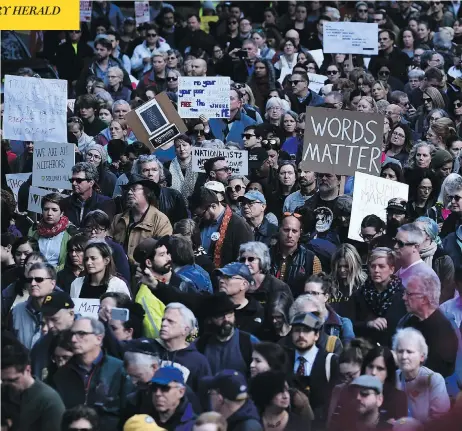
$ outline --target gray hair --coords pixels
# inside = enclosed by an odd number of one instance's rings
[[[127,101],[120,99],[115,101],[114,102],[112,106],[112,113],[114,113],[115,109],[118,105],[128,105],[130,108],[130,104]]]
[[[240,144],[236,142],[230,141],[228,142],[227,142],[225,146],[227,150],[228,149],[235,149],[240,150],[241,148]]]
[[[33,264],[32,264],[30,268],[29,269],[29,273],[34,270],[45,270],[47,273],[48,277],[52,278],[51,279],[56,281],[57,274],[54,266],[46,262],[37,262]]]
[[[408,164],[411,169],[416,167],[416,158],[417,150],[422,147],[428,147],[430,150],[430,154],[432,158],[436,151],[436,147],[432,144],[428,142],[424,141],[419,141],[418,143],[414,145],[410,151],[408,160]]]
[[[413,339],[416,343],[418,347],[419,351],[424,357],[424,362],[428,356],[428,346],[424,337],[421,332],[414,328],[408,327],[409,328],[398,329],[396,333],[393,337],[392,344],[392,348],[395,353],[399,345],[402,340],[411,340]]]
[[[398,232],[403,232],[407,233],[408,237],[408,242],[410,242],[414,243],[418,245],[422,244],[425,240],[425,236],[421,229],[416,225],[414,223],[410,223],[402,226],[398,229]]]
[[[97,182],[99,178],[99,176],[97,168],[92,164],[88,162],[79,162],[74,165],[71,170],[73,175],[84,171],[85,177],[88,181],[93,181]]]
[[[104,324],[97,319],[96,318],[83,316],[77,320],[81,321],[83,320],[87,320],[89,321],[91,325],[92,331],[95,335],[100,335],[104,336],[105,334],[105,329]]]
[[[422,294],[427,297],[429,302],[432,307],[437,308],[439,307],[439,303],[441,292],[441,283],[438,277],[435,275],[424,272],[417,272],[408,278],[408,283],[413,282],[417,283],[422,289]]]
[[[331,91],[324,96],[327,97],[333,97],[335,101],[335,103],[342,103],[343,101],[343,96],[341,92],[339,91]]]
[[[423,80],[425,76],[425,72],[421,69],[413,69],[408,72],[408,78],[411,79],[419,79],[419,81],[421,81]]]
[[[447,195],[451,195],[462,189],[462,178],[459,174],[455,173],[450,173],[444,180],[442,184],[440,194],[438,198],[438,202],[442,202],[444,207],[447,208],[450,202],[449,203]]]
[[[149,155],[142,154],[134,161],[131,172],[132,174],[135,173],[141,175],[142,165],[146,163],[153,162],[157,163],[160,175],[159,182],[162,182],[165,178],[164,168],[163,165],[158,158],[154,155],[153,154]]]
[[[193,312],[183,304],[178,302],[172,302],[167,305],[165,309],[164,313],[169,309],[175,309],[179,311],[182,317],[184,325],[190,329],[188,335],[190,334],[198,328],[198,323],[196,318]]]
[[[203,148],[216,149],[224,149],[226,148],[224,142],[218,139],[212,139],[210,140],[204,140],[199,146]]]
[[[243,253],[248,253],[253,254],[259,259],[261,272],[265,274],[269,273],[271,265],[271,260],[268,246],[262,242],[252,241],[253,242],[248,242],[240,245],[239,252],[239,257],[241,257]]]
[[[168,74],[172,74],[176,75],[177,79],[178,78],[182,76],[180,72],[176,69],[169,69],[167,72],[167,77],[168,75]]]
[[[124,73],[123,75],[123,71],[120,67],[116,66],[115,66],[108,68],[108,73],[112,71],[113,72],[117,73],[119,77],[123,79]]]
[[[294,316],[300,313],[306,313],[305,304],[312,304],[316,310],[314,314],[318,314],[320,319],[324,322],[327,318],[328,312],[325,306],[321,303],[319,299],[314,296],[310,294],[303,294],[298,297],[294,302],[290,308],[289,313],[289,321],[291,321]]]
[[[448,34],[445,35],[443,32],[439,31],[439,32],[435,33],[433,37],[433,45],[435,49],[440,50],[450,50],[452,47],[452,41],[448,38]],[[443,58],[443,63],[442,63],[444,66],[444,59],[442,55],[441,57]],[[440,55],[442,54],[437,53]]]
[[[124,363],[125,369],[127,365],[144,366],[151,366],[155,364],[160,365],[161,360],[159,355],[155,355],[147,353],[126,351],[124,355]]]
[[[283,110],[283,114],[290,110],[290,105],[289,107],[288,102],[278,97],[273,97],[268,100],[266,104],[265,111],[267,111],[271,108],[277,106],[278,106]]]

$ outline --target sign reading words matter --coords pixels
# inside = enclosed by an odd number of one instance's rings
[[[386,208],[389,200],[395,198],[401,198],[407,201],[409,185],[403,183],[365,174],[360,172],[356,172],[355,179],[352,208],[348,236],[352,240],[363,241],[359,234],[362,221],[367,215],[375,214],[386,222]]]
[[[192,147],[192,171],[205,173],[204,166],[205,161],[211,158],[218,157],[225,157],[228,163],[228,166],[231,170],[231,175],[248,175],[248,152],[244,150],[220,149],[209,149],[198,147]]]
[[[360,112],[332,110],[334,109],[308,107],[306,112],[303,157],[302,157],[303,167],[308,170],[321,173],[330,173],[340,175],[354,175],[358,171],[378,176],[381,168],[381,151],[384,119],[382,115],[374,114],[364,114]]]
[[[323,26],[323,53],[359,54],[368,56],[373,55],[378,55],[378,23],[343,22],[325,22]]]
[[[92,317],[96,319],[99,318],[98,314],[100,307],[100,299],[72,298],[74,305],[74,310],[75,314],[78,314],[84,317]]]
[[[230,77],[179,77],[178,102],[178,112],[181,118],[198,118],[201,114],[208,118],[229,118],[230,114]]]
[[[66,142],[62,143],[40,141],[34,143],[34,150],[33,171],[32,184],[37,187],[46,187],[71,190],[72,186],[69,180],[71,169],[75,163],[75,145]]]
[[[3,137],[7,139],[29,141],[53,141],[58,142],[67,140],[67,91],[68,83],[64,80],[35,78],[6,75],[4,87],[5,99],[3,121]]]

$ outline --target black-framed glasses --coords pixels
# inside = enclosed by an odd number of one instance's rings
[[[237,184],[234,188],[231,186],[227,186],[226,189],[228,192],[237,192],[237,193],[241,191],[242,189],[243,191],[243,187],[242,186],[238,184],[238,186]]]
[[[70,333],[71,337],[75,335],[78,338],[83,338],[88,335],[94,334],[94,332],[80,331],[72,331],[72,330],[68,333]]]
[[[248,139],[252,139],[251,138],[256,136],[255,134],[245,133],[244,132],[241,136],[244,140],[244,138],[248,140]]]
[[[229,167],[222,167],[224,168],[215,169],[212,171],[217,172],[221,171],[228,172],[231,170]]]
[[[368,11],[368,9],[358,9],[358,11],[357,9],[358,13],[367,13]]]
[[[407,246],[417,245],[416,243],[412,242],[405,242],[396,238],[393,238],[392,240],[394,244],[396,244],[399,248],[403,248]]]
[[[235,20],[231,21],[228,21],[228,25],[233,25],[237,24],[237,21],[233,21]]]
[[[167,77],[167,81],[177,81],[178,79],[178,77]]]
[[[147,33],[147,37],[157,37],[157,33]]]
[[[78,184],[80,184],[85,181],[89,181],[85,178],[69,178],[69,181],[72,185],[75,181]]]
[[[359,234],[361,238],[365,241],[370,241],[374,239],[378,234],[380,232],[378,232],[374,234],[363,234],[361,233]]]
[[[251,263],[258,259],[259,258],[251,256],[249,257],[241,257],[239,260],[240,263],[250,262]]]
[[[289,84],[293,86],[295,86],[299,84],[301,82],[305,82],[301,80],[289,80]]]
[[[50,277],[25,277],[25,281],[28,283],[32,283],[34,280],[38,283],[41,284],[44,280],[49,279],[53,279]]]
[[[313,291],[306,291],[303,293],[308,294],[315,296],[319,296],[324,294],[323,292]]]
[[[275,139],[266,139],[262,141],[262,145],[265,147],[272,146],[278,146],[278,141]]]
[[[233,88],[238,90],[244,88],[245,88],[245,84],[239,83],[234,83],[233,86]]]
[[[423,97],[423,99],[424,103],[428,103],[432,101],[432,99],[428,97]]]
[[[327,74],[330,75],[334,75],[338,73],[338,70],[327,70]]]
[[[462,198],[462,196],[456,195],[448,195],[447,197],[450,203],[451,202],[452,202],[453,199],[457,204]]]
[[[81,230],[86,233],[92,233],[94,231],[99,234],[106,230],[107,229],[103,228],[94,226],[92,227],[85,227]]]
[[[198,129],[200,130],[195,129],[191,132],[196,136],[205,136],[205,133],[203,129]]]

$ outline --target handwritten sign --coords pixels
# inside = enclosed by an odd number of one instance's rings
[[[71,169],[75,162],[75,151],[74,144],[66,143],[46,142],[42,141],[34,144],[33,176],[32,184],[37,187],[47,187],[71,190],[72,188],[69,178],[71,174]]]
[[[315,92],[315,93],[319,93],[321,89],[325,84],[325,82],[327,79],[327,77],[323,75],[314,74],[312,73],[308,73],[309,79],[309,89]]]
[[[58,142],[67,140],[67,88],[68,84],[66,80],[47,79],[6,75],[4,87],[5,99],[3,121],[3,137],[7,139],[29,141],[53,141]]]
[[[378,55],[378,23],[342,22],[325,22],[323,28],[323,49],[324,53],[334,53],[370,55]]]
[[[98,319],[98,314],[100,307],[100,299],[72,298],[74,305],[74,310],[75,314],[79,314],[84,317],[92,317]]]
[[[17,174],[7,174],[5,175],[7,183],[13,193],[16,203],[17,205],[18,199],[18,195],[19,189],[23,183],[27,181],[32,173],[19,173]]]
[[[92,1],[86,0],[80,0],[80,22],[85,22],[89,23],[91,22],[92,8]]]
[[[340,175],[354,175],[357,170],[373,175],[380,176],[382,139],[384,122],[383,116],[376,114],[366,114],[359,112],[334,110],[325,108],[318,108],[308,107],[306,111],[303,155],[302,156],[303,167],[308,170],[321,173],[330,173]]]
[[[363,241],[359,235],[362,221],[367,215],[375,214],[386,222],[386,208],[389,200],[393,198],[401,198],[407,201],[409,185],[360,172],[356,172],[355,179],[352,208],[348,237],[358,241]]]
[[[147,1],[135,1],[135,16],[136,26],[139,26],[141,24],[146,23],[150,21],[150,17],[149,2]]]
[[[28,209],[28,211],[34,212],[42,215],[41,201],[43,196],[47,195],[48,194],[53,193],[53,191],[37,187],[31,186],[29,190]]]
[[[178,112],[181,118],[197,118],[201,115],[211,118],[229,118],[230,108],[230,77],[179,77],[178,104]]]
[[[193,172],[205,172],[204,168],[204,164],[207,159],[218,157],[225,157],[233,175],[248,175],[248,152],[244,150],[224,149],[210,149],[198,147],[192,147],[192,168]]]

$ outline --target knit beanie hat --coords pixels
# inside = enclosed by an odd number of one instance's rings
[[[273,371],[271,370],[258,374],[250,380],[250,394],[255,404],[260,411],[264,410],[271,402],[272,399],[279,393],[284,392],[285,384],[287,381],[287,377],[285,373],[281,371]]]
[[[445,164],[453,161],[453,156],[446,150],[442,149],[438,149],[433,156],[431,162],[431,168],[434,169],[438,169],[442,167]]]
[[[94,144],[89,144],[86,149],[86,153],[87,153],[91,150],[97,151],[101,156],[102,160],[102,163],[106,163],[108,159],[108,154],[106,149],[107,148],[103,146],[98,144],[92,143]]]

